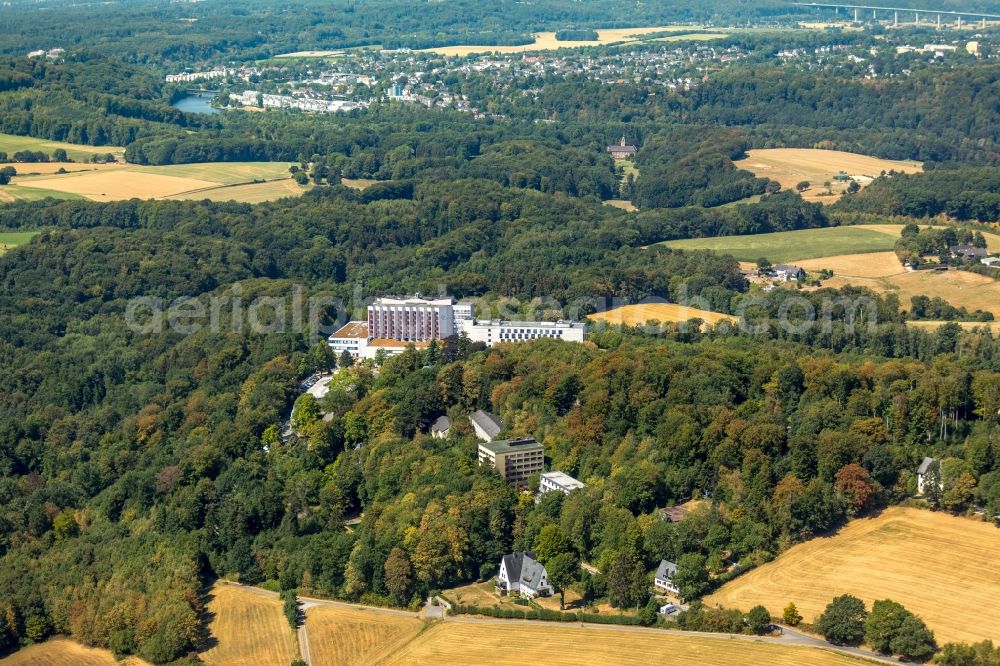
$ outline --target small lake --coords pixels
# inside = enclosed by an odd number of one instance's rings
[[[172,106],[177,109],[184,112],[193,113],[218,114],[219,110],[212,107],[210,103],[214,96],[207,94],[190,94],[173,103]]]

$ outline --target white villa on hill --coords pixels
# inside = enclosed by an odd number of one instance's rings
[[[667,592],[675,594],[679,594],[679,589],[673,581],[673,578],[677,570],[677,564],[666,560],[661,560],[654,577],[654,586],[657,591],[662,592]]]
[[[499,572],[497,576],[497,592],[502,596],[509,594],[516,593],[524,597],[531,598],[539,596],[550,596],[554,591],[548,581],[547,573],[543,565],[535,560],[535,554],[529,551],[505,555],[501,560]]]

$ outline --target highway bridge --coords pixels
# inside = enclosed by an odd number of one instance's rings
[[[891,16],[894,25],[900,25],[900,13],[905,16],[914,15],[914,24],[921,24],[921,16],[929,18],[932,24],[936,19],[936,25],[941,26],[943,18],[956,19],[958,28],[963,26],[963,20],[978,21],[985,28],[987,21],[1000,20],[1000,15],[972,12],[946,10],[924,9],[909,7],[901,7],[843,4],[807,2],[793,2],[794,6],[822,9],[833,9],[838,13],[843,10],[847,13],[854,11],[854,22],[859,22],[863,12],[866,17],[870,11],[873,20],[878,20],[880,14],[887,18]]]

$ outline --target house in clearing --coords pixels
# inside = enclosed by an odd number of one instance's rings
[[[917,470],[917,491],[920,496],[924,494],[929,475],[933,470],[937,475],[939,489],[943,490],[943,480],[940,473],[940,465],[937,459],[929,457],[924,457]]]
[[[503,425],[499,417],[483,410],[476,410],[469,418],[477,437],[482,441],[489,442],[501,432]]]
[[[539,596],[549,596],[553,593],[553,589],[549,583],[545,567],[535,559],[535,555],[531,550],[504,555],[501,561],[497,579],[496,589],[499,595],[518,594],[529,599]]]
[[[804,270],[800,266],[782,264],[778,264],[773,267],[774,276],[778,279],[786,282],[799,280],[805,278],[806,274]]]
[[[637,152],[637,147],[633,145],[627,145],[625,136],[623,135],[618,144],[609,145],[606,149],[613,159],[631,159]]]
[[[443,439],[447,437],[450,431],[451,423],[447,416],[441,416],[431,425],[430,432],[433,437]]]
[[[662,559],[654,575],[654,587],[658,592],[679,594],[679,589],[673,580],[677,570],[677,565],[670,561]]]

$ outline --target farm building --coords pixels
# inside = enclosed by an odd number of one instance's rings
[[[549,596],[554,592],[548,581],[547,574],[544,566],[535,560],[535,555],[531,550],[504,555],[501,561],[496,586],[497,592],[502,596],[515,593],[528,598],[533,598],[539,596]]]

